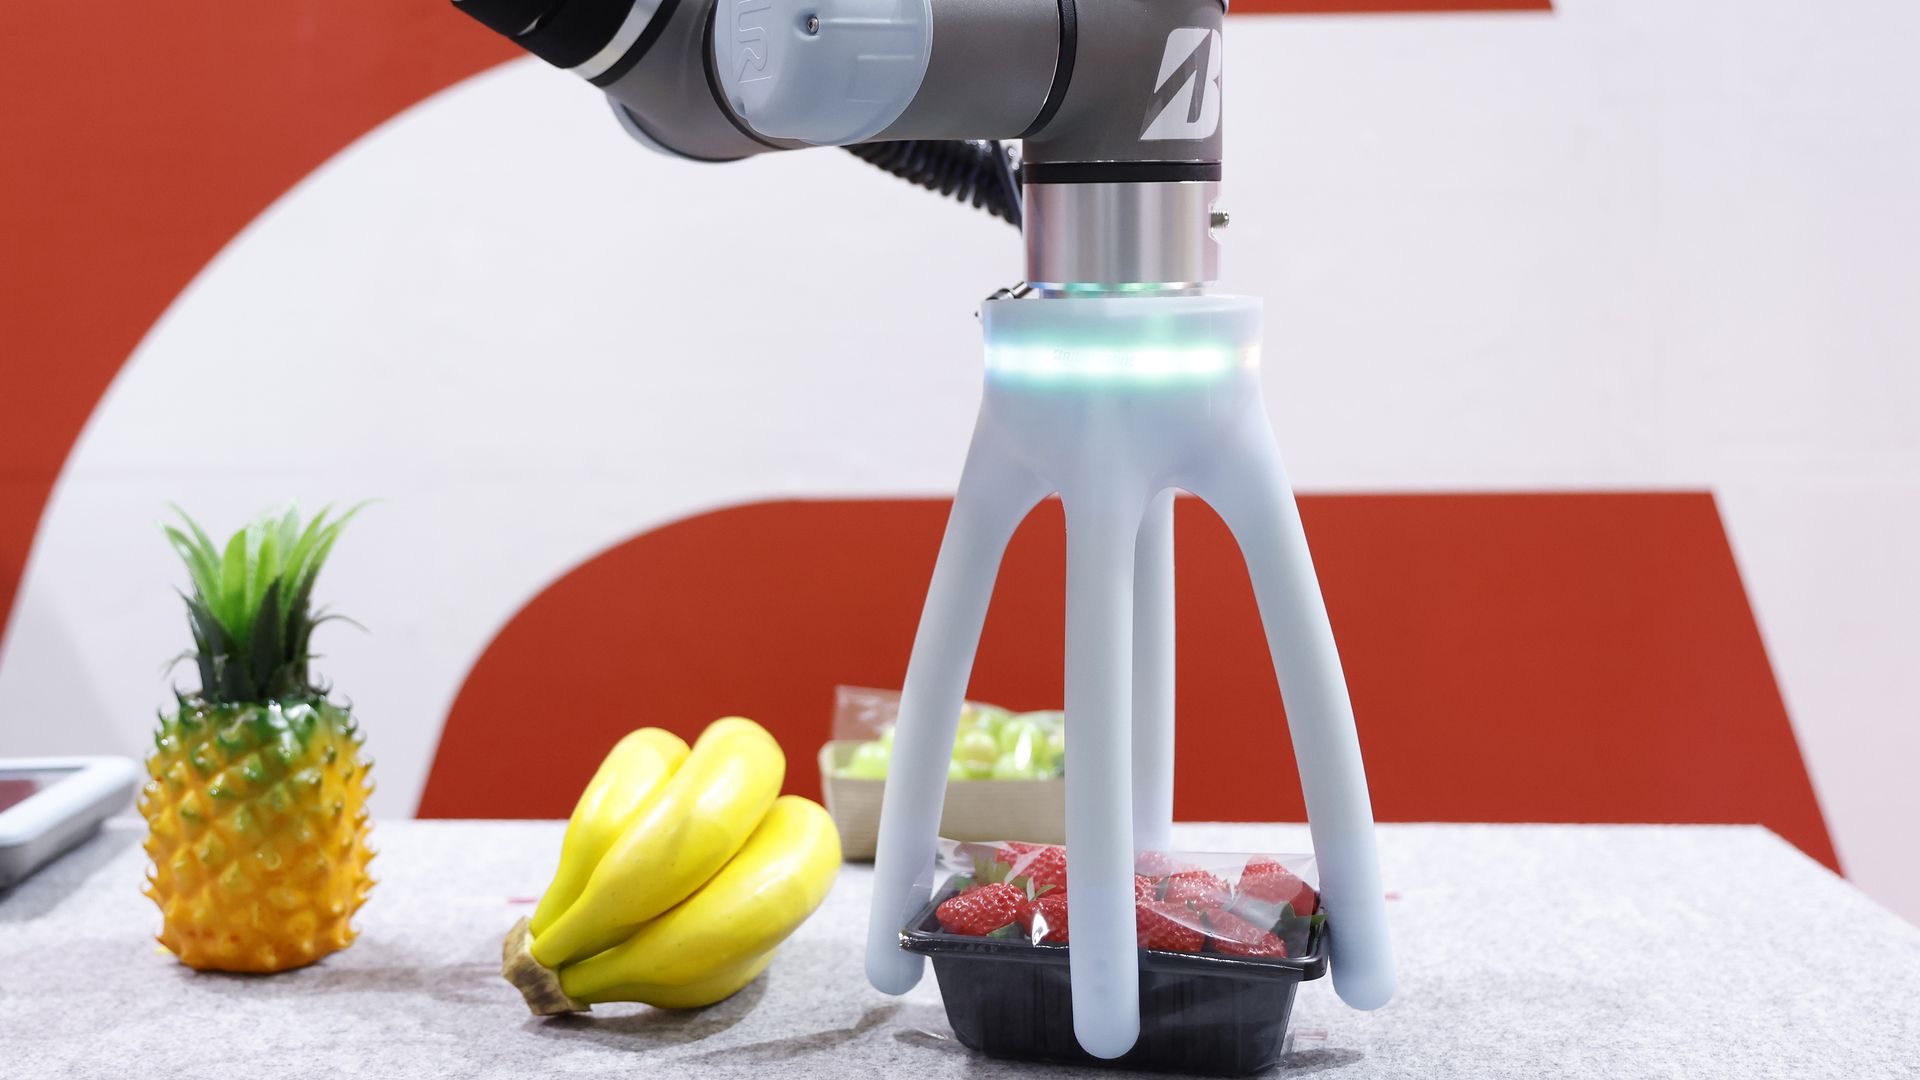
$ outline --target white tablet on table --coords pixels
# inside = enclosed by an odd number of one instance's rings
[[[91,835],[105,819],[124,809],[140,781],[140,771],[132,760],[113,757],[71,757],[63,758],[0,758],[0,889],[10,888],[46,863]]]

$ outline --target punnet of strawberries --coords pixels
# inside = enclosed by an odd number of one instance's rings
[[[1312,883],[1313,857],[1252,854],[1143,853],[1135,858],[1134,903],[1139,945],[1144,949],[1193,954],[1205,953],[1252,959],[1275,959],[1304,954],[1313,928],[1325,919]],[[965,843],[942,841],[941,863],[955,891],[937,905],[934,916],[945,933],[1058,946],[1071,945],[1066,848],[1019,842]]]

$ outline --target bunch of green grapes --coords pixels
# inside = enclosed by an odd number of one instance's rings
[[[1057,711],[1018,713],[992,706],[970,704],[963,709],[948,771],[949,780],[997,779],[1002,780],[1037,780],[1060,776],[1064,767],[1064,714]],[[883,779],[887,776],[893,741],[893,727],[882,729],[879,738],[859,744],[837,775],[848,778]]]

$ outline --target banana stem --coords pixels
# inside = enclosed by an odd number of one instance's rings
[[[571,1012],[587,1012],[591,1006],[567,995],[561,987],[557,972],[539,963],[530,952],[529,920],[523,917],[514,924],[503,941],[502,958],[502,976],[520,991],[534,1015],[554,1015]]]

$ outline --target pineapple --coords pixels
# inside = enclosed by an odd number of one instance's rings
[[[194,592],[185,598],[194,642],[201,689],[161,718],[139,807],[150,826],[145,848],[153,862],[146,891],[163,912],[161,943],[190,968],[269,973],[304,966],[352,943],[350,920],[370,890],[367,799],[372,787],[356,723],[347,707],[333,703],[308,675],[309,640],[320,618],[309,608],[313,583],[351,511],[330,521],[325,510],[303,527],[296,511],[259,518],[219,549],[184,512],[179,512],[189,532],[167,526],[165,533],[188,567]]]

